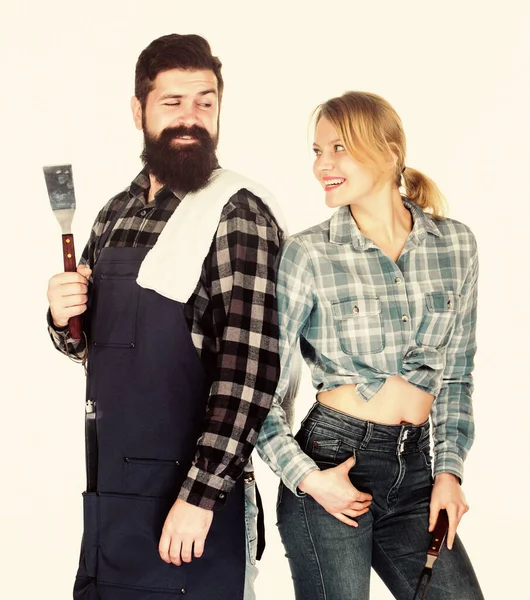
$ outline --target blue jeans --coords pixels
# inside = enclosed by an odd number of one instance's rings
[[[246,536],[246,558],[245,581],[244,600],[256,600],[255,589],[255,581],[258,574],[257,560],[258,532],[257,518],[258,512],[256,493],[256,484],[253,473],[245,472],[243,476],[245,480],[245,514]]]
[[[344,524],[328,513],[311,497],[302,493],[295,495],[282,485],[279,490],[277,512],[279,529],[289,562],[297,600],[367,600],[369,596],[370,568],[374,568],[397,600],[412,600],[416,584],[426,560],[431,535],[428,531],[429,505],[432,487],[431,460],[429,448],[429,424],[387,426],[360,420],[316,403],[306,417],[296,438],[304,451],[323,469],[334,467],[354,454],[356,462],[350,473],[351,482],[358,489],[372,494],[373,499],[369,512],[358,518],[359,528],[354,528]],[[484,600],[479,584],[464,548],[457,536],[451,552],[444,546],[434,566],[432,578],[427,596],[428,600]]]

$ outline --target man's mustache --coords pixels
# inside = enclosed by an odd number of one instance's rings
[[[189,127],[185,126],[178,126],[165,128],[159,135],[159,141],[170,142],[180,137],[188,136],[197,140],[201,144],[207,144],[211,143],[212,139],[206,129],[197,125],[193,125]]]

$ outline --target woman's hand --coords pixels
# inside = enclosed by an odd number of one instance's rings
[[[457,477],[449,472],[436,475],[431,497],[430,508],[429,531],[433,531],[436,523],[439,511],[444,508],[447,511],[449,526],[447,538],[447,546],[450,551],[452,548],[457,528],[463,515],[470,509]]]
[[[321,471],[313,471],[299,483],[298,489],[310,495],[329,513],[342,522],[353,527],[358,527],[358,523],[354,519],[367,512],[372,500],[372,495],[357,490],[351,483],[348,475],[355,462],[355,457],[352,457],[335,467]]]

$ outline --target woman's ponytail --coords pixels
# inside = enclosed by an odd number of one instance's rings
[[[444,197],[437,186],[434,181],[419,171],[409,167],[405,167],[402,174],[402,179],[406,197],[419,206],[425,211],[430,213],[437,219],[443,219],[446,207],[446,202]]]

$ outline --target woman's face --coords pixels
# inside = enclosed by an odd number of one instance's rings
[[[349,155],[344,146],[339,134],[330,121],[323,117],[318,122],[315,131],[315,137],[313,148],[315,155],[313,170],[315,176],[322,186],[325,192],[325,202],[331,208],[358,203],[370,195],[378,183],[374,170],[357,161]]]

